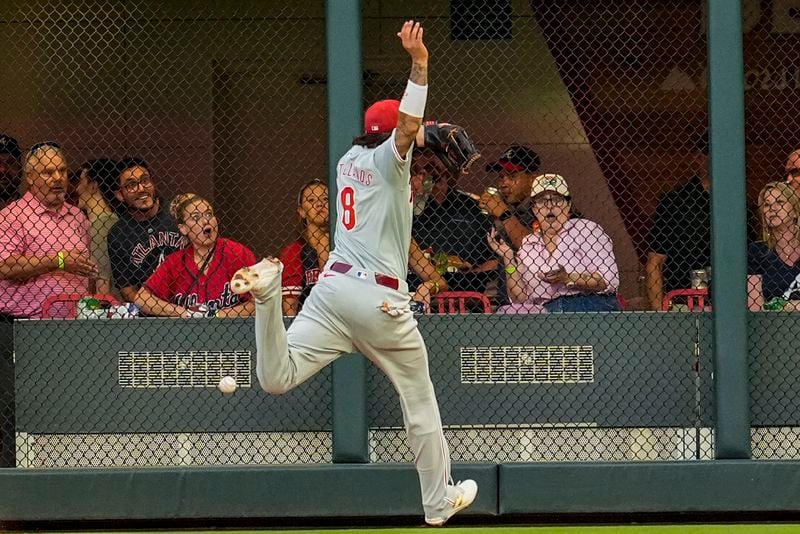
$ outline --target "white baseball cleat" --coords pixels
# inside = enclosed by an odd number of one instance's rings
[[[237,271],[232,278],[230,286],[232,291],[237,294],[241,294],[249,292],[256,297],[266,297],[269,289],[276,283],[280,284],[280,278],[283,268],[282,262],[275,258],[269,257],[252,266],[242,268]]]
[[[451,486],[448,486],[446,490],[447,496],[445,499],[446,503],[439,516],[433,517],[425,517],[426,524],[433,526],[442,526],[454,515],[458,512],[470,506],[476,497],[478,490],[478,486],[474,480],[469,479]]]

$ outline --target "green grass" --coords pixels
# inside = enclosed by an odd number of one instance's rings
[[[448,527],[438,531],[442,534],[611,534],[619,533],[626,534],[775,534],[800,534],[800,524],[695,524],[691,525],[625,525],[589,526],[474,527],[470,528]],[[135,531],[131,532],[114,531],[107,534],[152,534],[158,533],[171,534],[207,534],[211,532],[220,532],[220,534],[262,534],[266,532],[273,532],[281,534],[344,534],[348,533],[365,534],[431,534],[437,530],[429,528],[388,528],[384,529],[368,528],[340,529],[327,529],[287,530],[282,529],[244,530],[202,530],[198,531],[186,530]],[[106,534],[102,532],[92,531],[92,534]],[[36,534],[49,534],[43,531]]]

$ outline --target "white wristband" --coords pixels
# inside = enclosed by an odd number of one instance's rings
[[[426,102],[428,85],[419,85],[410,80],[407,84],[406,90],[400,102],[399,111],[409,116],[421,118],[424,116],[424,111]]]

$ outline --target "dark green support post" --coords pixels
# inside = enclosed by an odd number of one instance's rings
[[[751,458],[747,351],[746,212],[744,123],[744,75],[741,2],[728,0],[708,0],[708,48],[710,145],[712,196],[712,243],[714,318],[714,373],[716,422],[715,437],[715,457],[719,459]]]
[[[336,209],[336,165],[339,158],[351,147],[352,139],[362,130],[361,0],[326,0],[326,31],[328,91],[328,150],[331,227],[331,244],[335,233]],[[337,360],[333,366],[333,461],[337,463],[369,462],[368,439],[368,426],[366,410],[366,361],[362,356],[347,355]]]

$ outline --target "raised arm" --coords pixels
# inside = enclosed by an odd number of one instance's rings
[[[423,29],[419,22],[411,20],[405,22],[398,34],[404,48],[412,58],[412,64],[407,89],[401,101],[398,116],[398,122],[394,140],[398,154],[405,157],[417,137],[422,122],[427,94],[428,74],[428,51],[423,42]]]

